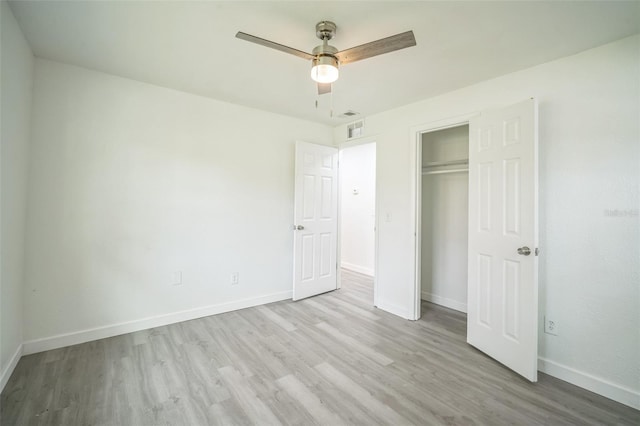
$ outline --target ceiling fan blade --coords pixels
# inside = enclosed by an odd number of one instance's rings
[[[332,88],[332,84],[330,83],[318,83],[317,85],[318,91],[318,95],[322,95],[324,94],[331,93]]]
[[[267,47],[274,49],[297,56],[304,59],[310,60],[314,58],[314,56],[308,53],[277,43],[264,39],[242,32],[238,32],[236,35],[236,38],[251,42]]]
[[[337,57],[341,65],[365,59],[382,54],[387,53],[416,45],[416,41],[412,30],[399,34],[361,45],[338,52],[335,56]]]

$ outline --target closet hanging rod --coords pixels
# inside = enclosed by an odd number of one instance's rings
[[[441,161],[429,162],[423,163],[423,167],[436,167],[443,166],[460,165],[464,165],[468,164],[468,159],[459,159],[457,160]]]
[[[446,174],[449,173],[468,172],[469,168],[460,168],[458,169],[440,170],[436,170],[422,171],[422,175]]]

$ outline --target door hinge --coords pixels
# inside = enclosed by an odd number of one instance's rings
[[[539,255],[539,248],[535,248],[535,252],[534,250],[535,256],[537,256]]]

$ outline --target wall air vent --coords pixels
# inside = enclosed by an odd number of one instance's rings
[[[364,136],[364,120],[360,120],[355,122],[354,122],[347,125],[347,139],[352,139]]]

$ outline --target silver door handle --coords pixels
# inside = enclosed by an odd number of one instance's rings
[[[517,251],[519,255],[529,256],[531,254],[531,250],[529,247],[525,246],[524,247],[518,248]]]
[[[294,230],[304,230],[304,226],[300,225],[296,225],[298,226],[294,226]]]

